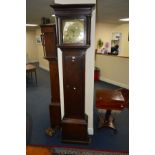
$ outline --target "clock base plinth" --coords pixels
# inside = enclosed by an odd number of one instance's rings
[[[88,135],[87,129],[88,125],[88,119],[86,115],[85,119],[80,119],[66,118],[64,117],[62,121],[62,131],[61,140],[62,142],[71,143],[79,143],[88,144],[90,143],[90,139]]]
[[[54,103],[54,102],[49,105],[50,118],[51,128],[60,128],[61,124],[61,116],[60,103]]]

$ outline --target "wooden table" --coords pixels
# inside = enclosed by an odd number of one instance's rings
[[[125,89],[115,90],[109,90],[101,89],[96,91],[96,108],[99,109],[106,109],[106,113],[105,116],[101,115],[99,117],[99,128],[104,127],[108,127],[116,131],[116,128],[114,124],[114,119],[111,115],[111,111],[114,110],[121,110],[127,107],[128,107],[129,99],[129,91]]]
[[[27,64],[26,67],[26,73],[28,76],[29,78],[29,74],[32,80],[32,73],[36,74],[35,75],[35,81],[37,86],[37,77],[36,70],[36,66],[35,66],[32,64]]]

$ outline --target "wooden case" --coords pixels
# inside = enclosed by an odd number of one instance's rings
[[[63,76],[64,98],[64,116],[62,120],[62,133],[61,138],[63,142],[87,143],[91,142],[90,141],[87,130],[88,128],[88,117],[85,113],[85,53],[87,49],[90,45],[90,40],[91,18],[91,13],[94,6],[93,4],[89,4],[85,5],[52,5],[51,7],[54,9],[56,17],[57,33],[57,47],[61,48],[63,60]],[[72,37],[68,38],[64,39],[66,37]],[[79,22],[79,27],[78,25]]]
[[[42,42],[44,53],[44,57],[49,60],[49,59],[56,58],[57,58],[57,54],[56,39],[56,29],[55,25],[50,25],[50,24],[48,25],[43,25],[39,26],[41,27],[41,34],[42,32],[41,36]]]
[[[56,30],[55,25],[41,25],[41,29],[42,35],[41,34],[42,39],[42,43],[44,51],[44,58],[48,60],[49,62],[50,75],[51,91],[51,104],[49,105],[50,119],[51,127],[53,128],[60,127],[61,123],[61,115],[60,102],[60,98],[59,81],[58,64],[57,54],[56,39]]]

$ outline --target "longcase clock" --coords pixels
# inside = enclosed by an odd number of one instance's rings
[[[61,49],[62,53],[63,60],[62,65],[63,63],[63,78],[64,100],[64,116],[61,123],[62,129],[61,140],[64,142],[87,143],[91,142],[90,141],[87,130],[88,126],[88,117],[85,113],[85,55],[86,51],[90,46],[90,38],[91,20],[91,16],[92,10],[94,6],[93,4],[88,4],[84,5],[50,5],[54,10],[56,16],[57,34],[57,47]]]
[[[53,135],[54,134],[56,129],[60,127],[61,121],[61,116],[60,101],[59,84],[58,64],[57,52],[56,43],[56,29],[55,25],[47,24],[49,25],[43,25],[39,26],[41,27],[42,36],[41,34],[43,48],[44,54],[44,58],[48,60],[49,62],[50,75],[51,89],[51,103],[49,106],[50,117],[51,129],[50,127],[47,131],[49,135]]]

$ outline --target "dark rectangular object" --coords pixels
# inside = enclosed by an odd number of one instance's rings
[[[71,117],[73,118],[84,118],[85,108],[84,104],[85,98],[85,57],[85,52],[77,52],[77,50],[73,49],[75,50],[68,50],[63,52],[63,73],[64,91],[64,98],[65,106],[64,104],[65,112],[65,117],[73,116]]]
[[[49,24],[50,23],[50,19],[45,17],[42,17],[41,19],[41,23],[42,25]]]
[[[62,121],[62,135],[61,140],[64,142],[82,143],[89,143],[90,141],[89,137],[87,133],[88,116],[87,118],[86,114],[84,119],[72,119],[64,118]]]
[[[46,58],[49,62],[50,75],[51,91],[51,104],[49,105],[50,119],[51,127],[53,128],[60,127],[61,121],[61,116],[60,99],[59,81],[58,64],[57,56],[56,39],[56,30],[55,25],[41,25],[42,39],[42,43],[44,52],[45,60]]]
[[[52,128],[59,127],[60,127],[61,123],[61,116],[60,103],[53,103],[49,105],[50,119],[51,126]]]
[[[41,25],[41,29],[42,35],[41,34],[43,48],[44,52],[44,55],[46,59],[55,58],[57,58],[57,54],[56,41],[56,30],[55,25]]]
[[[104,109],[119,110],[124,109],[125,105],[125,100],[121,92],[122,91],[114,90],[97,90],[96,93],[96,107],[100,109]]]
[[[88,119],[85,114],[85,53],[90,44],[91,19],[92,8],[96,5],[92,4],[87,4],[71,5],[65,4],[67,5],[50,5],[54,10],[56,16],[57,34],[58,35],[57,40],[57,47],[61,48],[63,60],[63,77],[64,99],[64,116],[62,120],[62,141],[65,142],[85,143],[89,143],[89,139],[87,130],[88,128]]]

